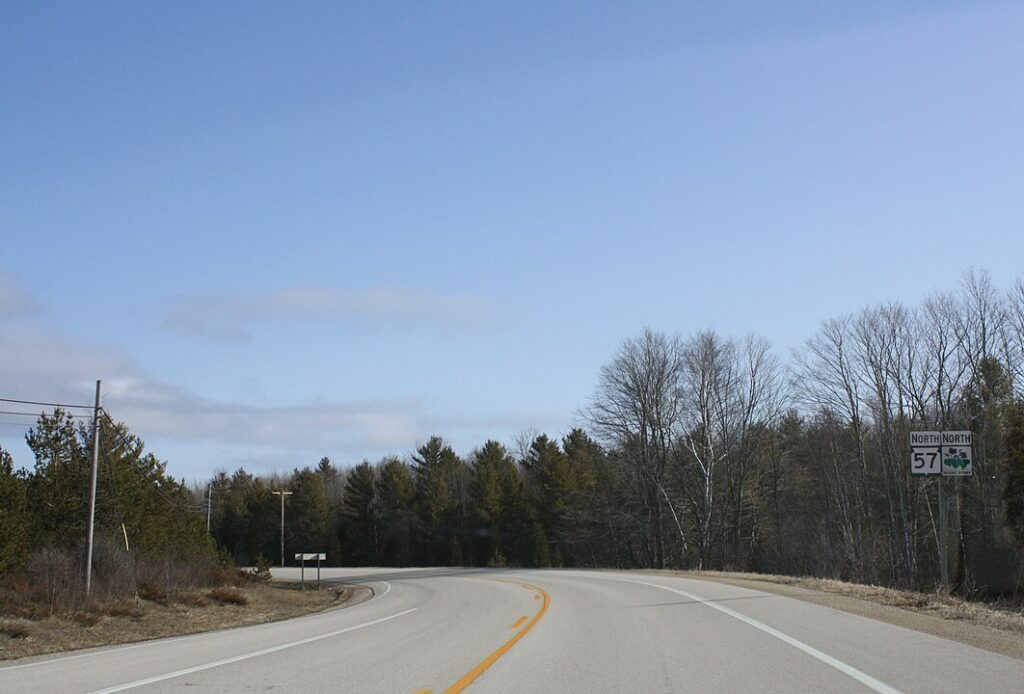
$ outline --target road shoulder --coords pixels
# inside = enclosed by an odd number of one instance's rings
[[[650,573],[658,575],[668,574],[693,579],[727,584],[792,598],[925,633],[1024,661],[1024,614],[1011,614],[1002,619],[998,611],[952,599],[937,599],[933,596],[839,582],[775,577],[770,580],[760,579],[754,576],[709,572],[688,572],[667,571]],[[999,623],[999,627],[977,622],[983,620]],[[906,604],[886,604],[895,600]],[[817,587],[799,584],[804,581]]]

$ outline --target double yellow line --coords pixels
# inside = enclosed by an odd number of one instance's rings
[[[451,686],[444,690],[444,694],[458,694],[462,692],[468,687],[518,642],[543,618],[547,611],[551,600],[549,595],[543,588],[525,583],[519,583],[522,587],[534,592],[534,599],[542,601],[540,609],[520,628],[527,617],[523,616],[514,623],[512,628],[519,628],[516,634],[477,665]]]

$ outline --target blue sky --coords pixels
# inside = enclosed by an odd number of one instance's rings
[[[644,329],[764,334],[784,354],[812,334],[820,322],[881,301],[915,303],[930,292],[955,288],[965,267],[985,268],[1004,287],[1024,273],[1024,6],[1018,3],[889,2],[653,3],[382,3],[10,3],[0,6],[0,397],[88,402],[94,379],[104,379],[108,411],[134,428],[177,476],[204,479],[215,469],[286,470],[328,455],[343,465],[409,450],[436,432],[465,452],[491,437],[506,442],[529,428],[560,435],[577,423],[603,365],[622,341]],[[0,415],[0,444],[29,466],[22,419]]]

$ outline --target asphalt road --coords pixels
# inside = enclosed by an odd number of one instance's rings
[[[19,661],[0,666],[0,692],[250,692],[456,692],[683,692],[1013,692],[1024,692],[1024,662],[883,623],[783,597],[713,582],[622,572],[417,569],[329,570],[324,577],[369,585],[375,592],[373,599],[355,606],[277,623]]]

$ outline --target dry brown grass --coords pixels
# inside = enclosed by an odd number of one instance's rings
[[[182,592],[174,595],[172,599],[176,603],[192,607],[205,607],[208,603],[207,598],[200,592]]]
[[[343,605],[357,595],[361,600],[370,595],[370,590],[363,588],[333,586],[323,590],[299,590],[297,586],[254,584],[245,588],[236,589],[250,604],[242,610],[236,604],[210,600],[203,606],[182,603],[176,600],[163,603],[141,600],[137,608],[129,600],[122,603],[104,603],[95,609],[106,617],[92,627],[82,626],[71,619],[69,614],[47,617],[30,623],[30,638],[0,638],[0,660],[106,645],[119,644],[287,619]],[[13,620],[1,624],[18,624]]]
[[[118,538],[97,537],[95,549],[90,595],[86,595],[81,559],[77,549],[48,546],[37,550],[14,572],[4,572],[0,577],[0,615],[38,620],[61,615],[70,615],[84,611],[93,612],[96,604],[117,603],[138,596],[146,600],[161,603],[177,600],[180,594],[189,594],[219,585],[244,585],[245,575],[237,569],[218,566],[212,554],[200,551],[186,555],[167,553],[156,555],[128,554]]]
[[[944,619],[962,621],[1008,631],[1024,634],[1024,607],[1019,603],[970,601],[963,598],[941,593],[926,593],[875,586],[851,583],[829,579],[775,575],[704,571],[693,573],[701,576],[737,579],[792,586],[869,601],[880,604],[931,615]]]
[[[0,634],[11,639],[27,639],[31,634],[31,630],[26,624],[18,622],[4,622],[0,624]]]
[[[212,570],[210,575],[211,581],[217,585],[226,586],[243,587],[253,583],[254,580],[251,574],[243,570],[231,567],[217,567]]]
[[[230,604],[240,606],[247,606],[251,603],[248,596],[238,589],[222,586],[209,591],[208,596],[212,599],[224,604]]]
[[[92,627],[97,625],[102,620],[103,616],[95,612],[77,611],[70,615],[70,620],[82,627]]]
[[[138,581],[138,594],[141,599],[166,605],[169,597],[169,593],[163,586],[145,581]]]
[[[120,618],[130,618],[137,619],[141,618],[144,613],[140,607],[132,602],[119,602],[105,605],[102,609],[108,616]]]

